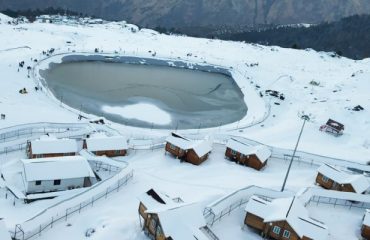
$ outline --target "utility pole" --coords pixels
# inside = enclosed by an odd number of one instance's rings
[[[290,161],[289,165],[284,181],[283,185],[281,189],[281,192],[283,192],[285,188],[286,183],[290,172],[291,168],[296,152],[297,149],[303,132],[305,125],[306,121],[309,121],[310,119],[311,118],[307,115],[303,115],[302,114],[301,119],[303,119],[303,123],[298,139],[294,149],[292,157]]]

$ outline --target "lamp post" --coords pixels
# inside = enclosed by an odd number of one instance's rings
[[[284,180],[283,185],[281,189],[281,192],[283,192],[285,188],[286,183],[290,172],[291,168],[296,152],[299,143],[305,126],[306,121],[309,121],[310,119],[311,118],[307,115],[302,115],[301,118],[303,120],[303,124],[294,150],[293,153],[292,157],[290,161],[288,169]]]

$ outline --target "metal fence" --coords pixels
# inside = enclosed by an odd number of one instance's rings
[[[306,206],[314,204],[317,206],[320,204],[327,205],[332,205],[334,208],[338,206],[351,209],[354,208],[365,209],[369,209],[370,207],[370,203],[368,202],[359,202],[336,198],[330,197],[316,196],[312,196],[306,205]]]
[[[63,221],[67,221],[70,216],[81,213],[81,212],[89,207],[93,207],[96,202],[102,200],[107,199],[108,195],[109,195],[120,190],[122,186],[127,184],[133,177],[133,171],[131,171],[121,179],[120,179],[110,186],[103,191],[95,195],[90,199],[79,203],[72,207],[65,209],[64,215],[57,214],[50,219],[50,220],[45,222],[41,224],[37,227],[30,230],[26,230],[21,224],[16,225],[14,232],[11,232],[13,240],[29,240],[41,235],[45,231],[49,229],[53,228],[54,225]]]

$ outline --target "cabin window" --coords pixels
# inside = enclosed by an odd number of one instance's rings
[[[326,182],[326,184],[329,180],[329,178],[325,176],[322,177],[323,182]]]
[[[175,150],[176,150],[176,146],[172,144],[170,144],[170,149]]]
[[[120,150],[115,150],[115,154],[120,154]]]
[[[235,156],[237,153],[235,150],[231,150],[231,155]]]
[[[54,180],[54,185],[60,185],[61,184],[61,180],[60,179],[58,180]]]
[[[36,154],[36,158],[42,158],[44,156],[41,154]]]
[[[278,226],[274,226],[273,229],[273,233],[277,234],[278,236],[280,234],[281,228]]]
[[[289,240],[290,237],[290,233],[291,235],[290,231],[286,230],[284,230],[283,235],[284,238],[288,238]]]
[[[36,182],[35,180],[35,185],[37,186],[41,185],[41,180],[37,180]]]

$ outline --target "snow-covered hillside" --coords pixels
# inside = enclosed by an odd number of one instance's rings
[[[164,35],[145,29],[136,32],[136,27],[123,22],[91,25],[37,23],[13,25],[8,25],[9,17],[0,14],[0,113],[6,117],[0,120],[0,129],[20,124],[39,122],[78,123],[79,109],[73,110],[64,107],[44,91],[36,90],[38,83],[33,77],[32,68],[46,56],[42,52],[55,48],[54,54],[67,54],[75,52],[93,53],[97,47],[102,54],[135,56],[173,60],[220,65],[233,70],[238,74],[237,83],[246,95],[249,119],[213,129],[193,130],[183,130],[185,134],[195,135],[199,133],[203,135],[223,134],[238,135],[271,146],[293,150],[303,121],[298,116],[309,113],[311,121],[307,122],[298,149],[306,152],[365,164],[370,161],[370,60],[355,61],[311,50],[294,50],[235,42]],[[140,230],[137,214],[138,201],[137,196],[155,186],[174,195],[180,195],[188,201],[203,201],[204,205],[225,194],[248,185],[257,185],[279,190],[288,163],[282,160],[273,162],[261,173],[229,162],[224,159],[225,146],[217,144],[208,161],[199,167],[182,163],[164,155],[163,149],[151,151],[132,151],[130,156],[126,159],[137,174],[131,184],[107,201],[97,205],[94,212],[89,210],[64,224],[60,224],[40,237],[40,239],[84,239],[86,228],[95,228],[97,232],[89,239],[148,239]],[[42,210],[44,202],[38,202],[33,207],[17,206],[14,210],[11,202],[0,195],[0,207],[8,208],[4,212],[0,210],[0,217],[7,217],[9,227],[22,222]],[[287,191],[294,193],[313,184],[317,165],[294,165]],[[226,220],[226,226],[231,225],[239,232],[223,231],[221,224],[214,227],[220,239],[259,239],[259,236],[248,230],[241,230],[243,223],[243,211],[233,214],[233,220]],[[158,138],[167,136],[171,130],[142,129],[111,123],[112,127],[128,137]],[[330,215],[337,218],[347,216],[356,228],[341,236],[332,231],[331,239],[355,239],[359,236],[361,211],[349,214],[345,211]],[[345,124],[344,134],[338,138],[318,130],[330,118]],[[0,160],[5,166],[11,166],[18,159],[25,156],[20,152],[12,155],[0,155]],[[147,115],[146,120],[152,115],[159,122],[155,107],[148,111],[125,111],[136,115],[140,112]],[[276,90],[285,95],[284,100],[262,94],[265,90]],[[364,111],[352,111],[357,104],[363,107]],[[243,124],[247,122],[256,124],[247,128]],[[45,200],[46,206],[53,205],[53,201]],[[318,209],[314,217],[322,218]],[[24,87],[28,94],[19,94]],[[18,65],[24,60],[24,68]]]

